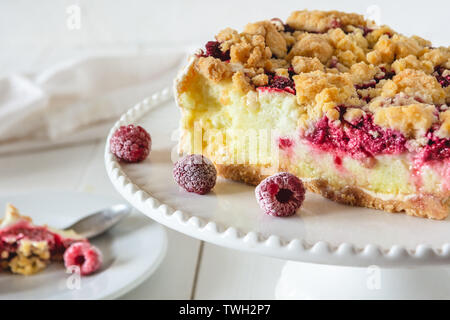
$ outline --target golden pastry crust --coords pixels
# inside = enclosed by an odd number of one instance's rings
[[[5,216],[4,218],[0,218],[0,227],[4,227],[7,225],[11,224],[11,223],[19,220],[23,220],[27,221],[31,223],[33,221],[30,217],[22,215],[19,213],[18,209],[11,204],[7,204],[6,207]]]
[[[445,201],[440,198],[432,196],[420,196],[406,200],[384,200],[372,196],[357,187],[347,187],[343,189],[337,189],[332,186],[325,180],[317,179],[318,180],[303,181],[306,188],[310,191],[321,195],[331,200],[348,205],[372,208],[393,213],[398,213],[403,212],[412,216],[441,220],[447,218],[449,211],[449,198]],[[216,165],[219,176],[236,181],[241,181],[251,185],[256,185],[269,175],[262,174],[262,167],[254,165]]]

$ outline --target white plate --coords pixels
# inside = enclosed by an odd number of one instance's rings
[[[0,299],[111,299],[126,293],[141,283],[156,270],[165,254],[167,242],[166,233],[162,226],[137,213],[133,213],[106,233],[91,241],[102,251],[104,260],[102,268],[95,274],[76,279],[74,275],[67,274],[62,263],[53,263],[45,270],[35,275],[26,277],[5,272],[0,272]],[[5,204],[9,202],[17,206],[21,213],[31,216],[36,224],[47,224],[54,227],[65,227],[85,215],[108,206],[121,203],[120,199],[83,193],[67,192],[41,192],[27,194],[4,196],[0,196],[0,208],[4,208]]]
[[[373,264],[384,265],[412,265],[445,264],[450,262],[450,220],[436,221],[410,217],[403,214],[391,214],[374,210],[342,205],[308,192],[303,207],[296,216],[285,218],[273,218],[262,213],[255,199],[253,187],[219,178],[213,193],[202,196],[181,191],[172,178],[173,159],[176,154],[176,131],[179,121],[179,112],[168,90],[147,99],[133,108],[121,118],[111,130],[110,136],[118,126],[131,123],[141,124],[151,133],[153,145],[149,158],[138,164],[125,164],[118,162],[110,152],[108,142],[105,151],[106,167],[111,180],[118,191],[138,209],[164,225],[194,237],[220,245],[291,260],[352,266],[361,266]]]

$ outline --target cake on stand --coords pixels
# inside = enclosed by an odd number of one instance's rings
[[[179,122],[179,114],[170,89],[165,89],[140,103],[124,114],[111,130],[105,148],[105,163],[108,174],[117,191],[136,208],[146,215],[166,226],[188,235],[218,245],[287,260],[276,288],[276,298],[283,299],[443,299],[450,297],[450,281],[448,264],[450,260],[450,220],[435,221],[338,204],[308,192],[305,201],[297,215],[287,218],[275,218],[262,214],[254,197],[254,187],[219,178],[213,192],[202,196],[181,191],[172,178],[172,167],[177,158],[177,129]],[[109,150],[109,137],[119,126],[131,123],[139,124],[148,130],[152,136],[152,151],[146,160],[137,164],[119,163]]]

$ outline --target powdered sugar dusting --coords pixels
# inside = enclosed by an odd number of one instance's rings
[[[261,208],[266,214],[279,217],[294,215],[296,211],[302,204],[305,197],[305,189],[301,180],[292,174],[286,172],[282,172],[269,177],[263,180],[255,189],[255,194],[258,202]]]
[[[173,169],[173,176],[178,185],[187,191],[199,194],[207,194],[215,185],[217,176],[217,172],[211,161],[207,158],[201,155],[194,155],[188,155],[179,160],[175,165]]]

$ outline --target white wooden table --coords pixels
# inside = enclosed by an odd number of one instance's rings
[[[175,0],[155,1],[138,0],[131,2],[127,0],[110,1],[104,0],[89,1],[83,0],[63,1],[51,0],[33,1],[4,1],[0,5],[0,76],[10,72],[34,71],[75,56],[90,54],[108,53],[112,51],[143,52],[146,48],[188,46],[205,43],[219,30],[225,27],[241,28],[245,23],[273,17],[285,18],[294,9],[313,8],[310,1],[293,0],[280,2],[269,0],[246,1],[234,0],[212,2]],[[257,299],[273,298],[275,285],[284,261],[222,248],[193,239],[168,229],[169,245],[167,255],[159,269],[143,284],[122,298],[127,299]],[[0,193],[26,192],[45,189],[74,190],[103,194],[117,194],[109,182],[103,164],[103,140],[93,143],[33,152],[23,152],[0,157]],[[447,25],[448,1],[430,0],[424,3],[408,0],[403,1],[377,0],[375,10],[371,8],[373,16],[408,35],[418,34],[433,41],[435,45],[448,45]],[[315,2],[314,8],[325,10],[334,9],[364,13],[375,1],[328,1]],[[81,25],[79,29],[67,28],[68,9],[72,4],[81,7]]]
[[[143,284],[123,297],[125,299],[221,299],[234,298],[238,299],[273,298],[274,287],[282,265],[282,261],[239,252],[211,245],[191,238],[174,231],[168,230],[169,244],[167,254],[159,269]],[[110,183],[103,165],[104,141],[41,151],[14,154],[0,157],[0,193],[17,193],[41,190],[57,190],[80,191],[98,194],[119,196]]]

